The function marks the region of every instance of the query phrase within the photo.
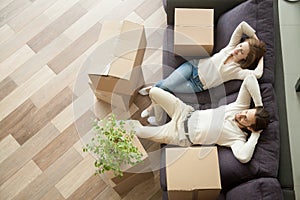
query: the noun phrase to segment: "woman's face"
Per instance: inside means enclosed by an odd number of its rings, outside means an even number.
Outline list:
[[[247,58],[249,51],[249,43],[247,42],[242,42],[244,43],[240,43],[233,49],[232,54],[235,61],[238,62]]]

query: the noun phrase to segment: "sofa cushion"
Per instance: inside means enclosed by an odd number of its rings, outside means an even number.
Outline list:
[[[283,194],[279,183],[277,179],[273,178],[261,178],[257,179],[254,179],[248,182],[242,184],[234,188],[228,192],[227,191],[226,198],[228,200],[251,200],[255,199],[274,200],[282,200],[283,198]]]
[[[266,47],[267,51],[264,57],[264,73],[262,77],[259,81],[262,83],[274,83],[275,53],[274,36],[274,32],[273,5],[273,0],[249,0],[239,5],[227,12],[220,16],[216,27],[215,36],[215,41],[214,52],[218,52],[227,45],[233,32],[240,22],[245,21],[256,30],[256,34],[258,38],[262,40],[266,43]],[[255,68],[257,63],[249,68]]]

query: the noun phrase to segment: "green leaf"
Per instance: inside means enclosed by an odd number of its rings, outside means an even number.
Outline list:
[[[128,164],[133,165],[141,161],[142,155],[134,145],[133,145],[132,141],[135,132],[132,130],[126,130],[124,124],[125,126],[125,120],[116,120],[116,116],[112,113],[108,118],[100,120],[96,119],[93,124],[93,128],[95,131],[95,136],[91,139],[90,143],[83,147],[83,152],[92,152],[96,155],[98,159],[94,163],[96,170],[95,174],[99,174],[104,173],[107,171],[112,170],[115,175],[122,176],[123,174],[120,168],[121,164]]]

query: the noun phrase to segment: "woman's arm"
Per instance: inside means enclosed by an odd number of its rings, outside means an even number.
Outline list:
[[[242,163],[246,163],[250,161],[253,155],[253,153],[255,149],[255,147],[260,136],[260,132],[252,132],[247,142],[240,141],[236,141],[231,147],[232,150],[235,157]]]
[[[240,71],[238,73],[238,79],[243,80],[248,76],[250,75],[254,75],[257,79],[260,79],[262,77],[263,73],[264,66],[263,62],[263,58],[262,56],[258,63],[257,67],[253,70],[245,69],[240,69]]]
[[[233,33],[231,37],[230,41],[228,45],[229,46],[235,47],[236,45],[240,43],[241,37],[242,39],[243,34],[245,34],[249,37],[255,37],[257,38],[256,34],[255,36],[255,31],[247,22],[243,21],[236,27],[236,28]]]

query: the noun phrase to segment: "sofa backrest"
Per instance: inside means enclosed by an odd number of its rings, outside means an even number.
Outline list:
[[[214,8],[214,18],[215,24],[220,16],[227,11],[233,8],[241,3],[245,1],[246,0],[229,0],[231,1],[225,0],[163,0],[164,2],[165,10],[167,14],[167,24],[170,25],[174,25],[174,14],[175,8]]]

